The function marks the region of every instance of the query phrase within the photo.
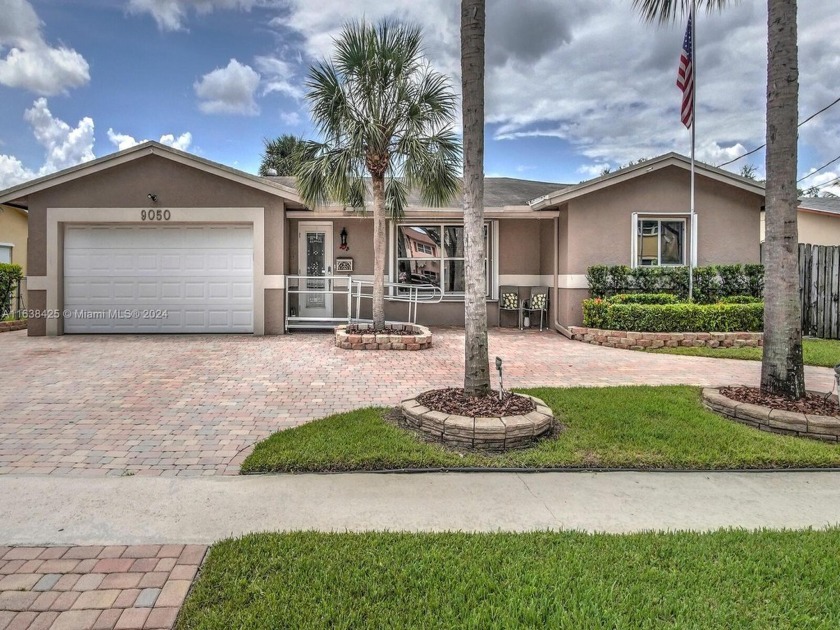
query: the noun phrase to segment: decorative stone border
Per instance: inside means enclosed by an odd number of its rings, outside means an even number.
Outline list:
[[[554,417],[549,407],[540,399],[522,394],[515,394],[532,400],[536,405],[536,410],[524,415],[501,417],[471,417],[452,415],[432,410],[422,405],[414,398],[402,401],[400,409],[408,425],[449,446],[494,451],[502,451],[527,445],[550,430]]]
[[[390,329],[400,330],[412,332],[412,335],[393,335],[386,333],[373,333],[371,324],[357,324],[360,328],[370,330],[370,334],[350,334],[346,332],[347,325],[341,325],[335,328],[335,345],[343,349],[352,350],[408,350],[412,351],[428,349],[432,347],[432,334],[430,330],[423,326],[412,324],[389,324]]]
[[[813,415],[782,410],[772,410],[767,407],[737,401],[727,397],[714,388],[704,388],[702,394],[704,407],[735,421],[766,431],[786,435],[793,435],[830,442],[840,441],[840,417]]]
[[[15,320],[0,322],[0,333],[20,330],[27,329],[27,320]]]
[[[573,340],[604,346],[624,349],[641,350],[669,347],[702,347],[717,348],[760,347],[763,343],[763,333],[757,332],[722,332],[700,333],[663,333],[608,330],[584,327],[570,326],[569,330]]]

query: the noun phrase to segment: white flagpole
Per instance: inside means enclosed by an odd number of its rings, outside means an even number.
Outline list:
[[[689,271],[689,301],[693,301],[693,270],[696,263],[696,230],[695,207],[695,142],[696,120],[697,65],[695,39],[696,11],[696,0],[692,0],[691,17],[691,49],[692,79],[693,83],[692,94],[691,144],[690,167],[690,220]]]

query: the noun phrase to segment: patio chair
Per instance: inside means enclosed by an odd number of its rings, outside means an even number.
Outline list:
[[[540,331],[543,331],[543,321],[548,319],[548,287],[540,286],[540,287],[530,287],[530,297],[523,303],[522,310],[522,319],[527,314],[539,312],[540,318]]]
[[[519,296],[519,288],[515,286],[504,286],[500,286],[498,306],[498,314],[499,326],[501,326],[501,311],[517,312],[517,325],[520,330],[522,327],[522,302]]]

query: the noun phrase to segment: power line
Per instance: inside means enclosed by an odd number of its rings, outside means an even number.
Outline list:
[[[827,110],[839,102],[840,102],[840,96],[831,103],[807,118],[798,124],[797,127],[800,127],[814,118]],[[741,155],[733,159],[718,165],[719,168],[730,164],[756,152],[766,147],[766,143],[756,148]]]
[[[838,177],[833,180],[814,186],[815,188],[819,188],[820,189],[834,184],[840,182],[840,177]]]
[[[810,173],[797,180],[797,184],[798,183],[814,175],[825,168],[837,161],[840,160],[840,155],[838,156],[822,166],[816,169]]]

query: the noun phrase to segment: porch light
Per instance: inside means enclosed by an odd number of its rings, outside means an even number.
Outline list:
[[[348,234],[346,228],[347,227],[343,227],[340,233],[340,249],[344,251],[349,251],[349,247],[347,244],[347,240]]]

